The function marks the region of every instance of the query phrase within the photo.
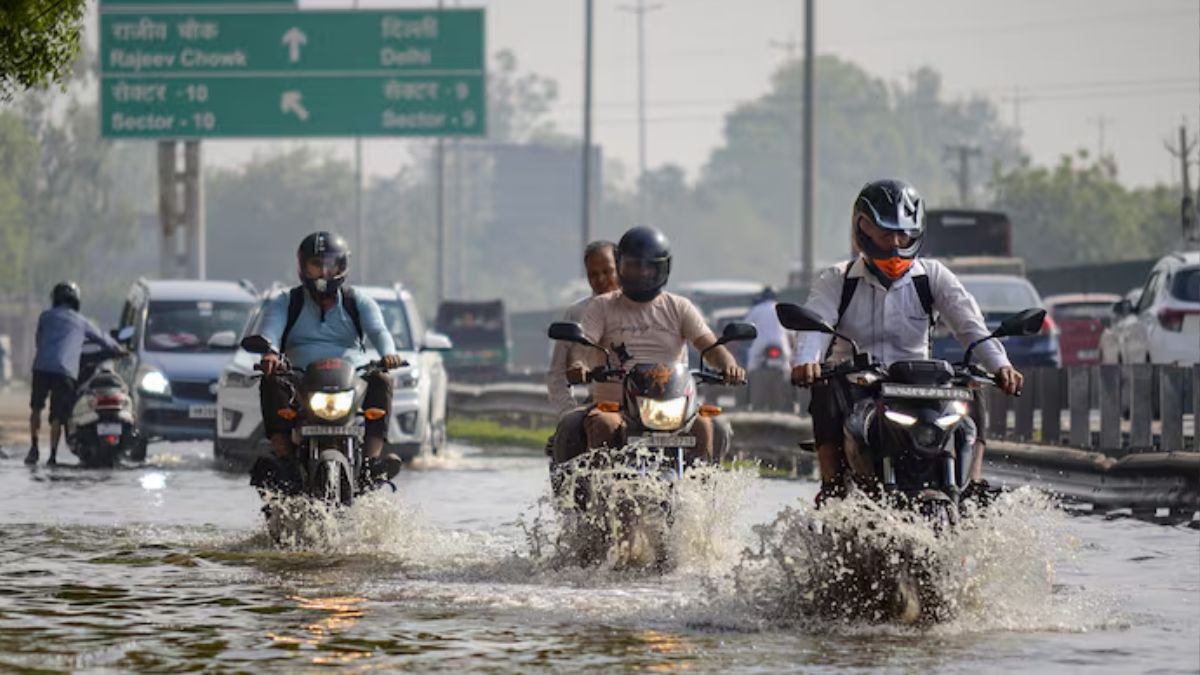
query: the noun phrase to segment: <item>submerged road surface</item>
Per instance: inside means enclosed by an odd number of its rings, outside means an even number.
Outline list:
[[[290,549],[272,545],[245,477],[213,469],[206,444],[153,445],[148,465],[107,471],[22,466],[18,447],[0,462],[0,533],[0,670],[167,671],[198,669],[303,672],[339,666],[363,669],[565,671],[588,668],[702,672],[861,671],[1012,672],[1197,672],[1200,668],[1200,531],[1183,527],[1067,515],[1036,494],[1017,495],[989,520],[952,544],[970,580],[958,618],[926,630],[891,625],[820,621],[792,605],[804,601],[780,570],[804,568],[806,552],[778,543],[756,557],[758,536],[806,514],[814,492],[811,483],[762,480],[747,474],[726,475],[683,506],[670,540],[674,569],[664,574],[557,565],[552,554],[554,518],[537,503],[546,491],[546,463],[539,458],[485,456],[463,446],[398,478],[399,492],[370,499],[342,518],[303,528]],[[796,511],[775,520],[787,505]]]

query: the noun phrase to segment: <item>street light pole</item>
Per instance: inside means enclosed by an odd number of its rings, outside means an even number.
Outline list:
[[[637,15],[637,29],[638,87],[638,118],[639,140],[639,183],[638,188],[639,222],[646,223],[648,215],[648,208],[645,183],[647,170],[646,149],[645,83],[645,51],[644,18],[647,13],[662,8],[661,4],[647,5],[644,0],[638,0],[637,5],[622,7],[627,11],[631,11]]]
[[[802,190],[803,207],[802,222],[803,263],[802,276],[804,286],[811,289],[815,271],[814,230],[814,132],[814,60],[815,56],[814,39],[814,0],[805,0],[805,38],[803,134],[803,167]]]
[[[581,200],[582,204],[581,222],[582,238],[581,250],[591,241],[591,157],[590,153],[592,133],[592,65],[593,39],[593,0],[585,0],[585,34],[583,131]]]

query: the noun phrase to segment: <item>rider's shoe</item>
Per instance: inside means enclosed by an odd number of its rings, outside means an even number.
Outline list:
[[[24,460],[24,464],[32,466],[37,464],[39,457],[39,452],[37,447],[31,447]]]
[[[303,492],[303,477],[299,462],[294,456],[279,458],[272,456],[263,456],[258,459],[252,468],[250,484],[263,492],[269,492],[287,496],[297,495]]]
[[[388,482],[400,472],[402,465],[402,461],[396,454],[388,453],[378,457],[369,457],[363,459],[363,470],[369,486],[378,483]]]
[[[845,497],[847,493],[847,489],[845,483],[839,479],[828,481],[822,481],[821,487],[814,500],[815,509],[819,509],[832,498],[840,499]]]
[[[51,453],[47,461],[47,466],[56,466],[58,462],[57,461],[56,452],[51,452]]]

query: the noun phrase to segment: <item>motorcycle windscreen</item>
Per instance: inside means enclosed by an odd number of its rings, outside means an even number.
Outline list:
[[[638,418],[647,429],[659,431],[673,431],[683,425],[694,390],[694,382],[685,364],[639,364],[630,371],[625,381],[626,400],[637,413]]]
[[[353,389],[355,384],[355,371],[350,362],[337,358],[332,358],[315,361],[306,369],[302,382],[303,387],[307,392],[330,391],[339,391]]]

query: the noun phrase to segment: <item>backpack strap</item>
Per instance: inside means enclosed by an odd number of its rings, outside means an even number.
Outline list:
[[[844,274],[841,295],[839,302],[837,320],[834,326],[835,330],[838,328],[845,312],[853,298],[859,283],[862,277],[852,278],[849,275],[850,271],[857,259],[850,261]],[[828,360],[832,354],[833,348],[836,342],[837,336],[831,338],[830,342],[823,359]]]
[[[365,351],[364,331],[362,326],[360,312],[355,291],[351,286],[346,286],[341,289],[341,299],[342,307],[350,317],[355,328],[359,343],[360,351]]]
[[[922,274],[911,277],[923,309],[927,315],[929,322],[929,326],[932,331],[937,319],[934,310],[934,301],[929,279],[928,275]]]
[[[286,347],[289,335],[296,322],[303,307],[304,299],[304,289],[301,285],[291,289],[289,293],[289,300],[287,318],[280,340],[280,352],[286,351]]]

